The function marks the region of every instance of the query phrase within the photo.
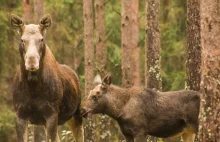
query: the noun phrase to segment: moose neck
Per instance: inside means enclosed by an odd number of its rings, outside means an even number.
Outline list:
[[[125,106],[128,101],[130,97],[129,89],[121,88],[117,86],[113,85],[110,85],[109,89],[108,87],[108,93],[106,97],[107,97],[108,103],[106,106],[105,111],[104,113],[117,120],[118,119],[119,119],[122,114],[122,110],[124,106]]]

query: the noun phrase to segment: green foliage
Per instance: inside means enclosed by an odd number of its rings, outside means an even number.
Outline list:
[[[1,30],[0,35],[0,44],[1,42],[0,47],[0,73],[3,69],[5,64],[4,65],[5,59],[6,58],[3,58],[7,49],[8,44],[7,39],[7,32],[8,28],[7,24],[8,22],[8,18],[6,14],[5,16],[5,13],[1,11],[0,12],[0,32]]]
[[[12,136],[10,139],[9,134],[13,134],[15,131],[15,124],[14,126],[15,118],[15,114],[12,109],[12,108],[7,105],[6,102],[5,98],[2,96],[0,96],[0,113],[1,111],[0,116],[0,137],[2,141],[8,141],[8,140],[13,138]]]
[[[186,27],[185,23],[186,19],[186,1],[183,1],[179,0],[177,1],[169,1],[168,5],[162,5],[161,12],[161,21],[160,25],[161,31],[161,58],[163,89],[164,91],[185,89],[184,88],[185,84],[185,50],[184,50],[186,43],[186,38],[185,40],[186,32],[185,34]],[[161,4],[163,4],[163,1],[161,1]]]

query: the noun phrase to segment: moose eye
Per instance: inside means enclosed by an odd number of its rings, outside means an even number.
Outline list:
[[[24,43],[24,42],[21,38],[21,42]]]
[[[39,42],[43,42],[43,38],[39,40],[41,41]]]
[[[97,101],[97,97],[96,96],[92,96],[92,100],[96,102]]]

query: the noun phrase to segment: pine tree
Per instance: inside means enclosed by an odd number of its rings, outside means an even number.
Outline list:
[[[131,20],[131,32],[132,48],[131,46],[132,50],[131,56],[132,54],[132,59],[133,77],[132,75],[133,82],[135,86],[140,86],[141,81],[140,78],[140,48],[138,47],[139,41],[139,19],[138,15],[139,7],[139,1],[137,0],[132,0],[131,7],[131,15],[132,13]]]
[[[146,41],[145,45],[146,51],[146,60],[145,79],[145,84],[147,88],[151,88],[160,91],[162,90],[162,83],[160,69],[160,42],[159,23],[159,16],[160,4],[160,0],[146,0]],[[153,141],[157,141],[157,139],[155,138],[147,138],[149,139],[153,139]]]
[[[122,58],[122,86],[125,87],[129,87],[133,86],[133,72],[132,55],[132,38],[131,21],[132,23],[131,7],[132,1],[130,0],[122,0],[121,9],[122,9],[121,14],[121,40]]]
[[[29,23],[27,24],[33,23],[33,11],[32,13],[33,9],[33,1],[31,0],[22,0],[23,15],[23,18],[24,22]]]
[[[43,15],[44,13],[43,0],[34,0],[34,19],[35,23],[38,23],[40,19]]]
[[[187,59],[186,65],[187,79],[187,88],[191,90],[200,91],[201,71],[201,45],[200,26],[200,1],[198,0],[188,0],[187,3],[187,44],[186,49],[187,55],[186,53]]]
[[[105,20],[105,1],[103,0],[95,0],[94,2],[95,12],[95,16],[96,34],[96,63],[97,73],[103,76],[106,74],[106,63],[107,59],[106,40]],[[110,120],[108,116],[104,115],[102,116],[100,115],[96,117],[96,123],[97,125],[96,130],[96,134],[97,142],[109,142],[110,140],[110,133],[109,135],[110,129]]]
[[[83,7],[84,15],[83,13],[84,19],[84,58],[85,76],[85,94],[84,98],[86,98],[88,96],[89,92],[92,88],[92,85],[94,77],[94,50],[93,33],[94,29],[93,24],[93,1],[91,0],[83,0]],[[88,141],[95,141],[95,132],[94,123],[95,123],[94,119],[91,119],[95,117],[88,117],[85,127],[85,139]]]
[[[199,135],[199,140],[202,142],[218,142],[220,139],[220,129],[219,131],[220,125],[220,113],[219,115],[220,109],[220,69],[219,71],[220,65],[220,25],[219,27],[220,20],[219,9],[220,1],[216,0],[201,0],[200,6],[201,26],[201,35],[202,57],[202,67],[201,74],[202,72],[201,81],[201,100],[200,113],[199,120],[200,118]]]
[[[158,0],[146,0],[147,6],[147,12],[146,33],[146,60],[145,81],[147,87],[150,88],[158,90],[162,90],[162,85],[160,69],[160,42],[159,23],[159,17],[160,1]]]

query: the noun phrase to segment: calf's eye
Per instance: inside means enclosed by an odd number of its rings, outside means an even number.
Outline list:
[[[96,102],[97,101],[97,97],[96,96],[92,96],[92,100]]]
[[[45,41],[42,39],[44,38],[40,39],[40,43],[41,42]]]

